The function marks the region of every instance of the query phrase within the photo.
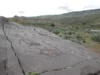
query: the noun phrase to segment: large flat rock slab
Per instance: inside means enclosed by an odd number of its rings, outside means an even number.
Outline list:
[[[34,27],[27,26],[27,27],[15,24],[5,24],[4,26],[6,34],[6,35],[10,41],[10,43],[12,43],[13,48],[12,52],[8,47],[9,55],[11,54],[10,58],[9,56],[8,66],[15,66],[15,68],[16,69],[12,70],[14,68],[10,67],[11,68],[13,68],[10,71],[15,73],[8,75],[21,75],[21,70],[23,69],[26,74],[27,75],[28,75],[29,72],[38,72],[42,74],[40,75],[85,75],[89,73],[93,73],[99,71],[100,69],[100,57],[99,55],[95,53],[90,50],[89,49],[77,44],[67,40],[64,40],[59,37],[58,36],[43,29]],[[14,54],[13,51],[15,51],[17,56],[19,59],[21,65],[17,65],[19,64],[18,60]],[[88,68],[89,68],[89,71],[85,69]],[[13,63],[9,61],[14,61]],[[15,72],[13,71],[17,70],[17,72]],[[18,72],[20,74],[15,74]],[[13,64],[15,65],[11,65],[11,63]],[[15,58],[13,57],[14,55],[15,57]],[[20,67],[22,68],[19,68]]]

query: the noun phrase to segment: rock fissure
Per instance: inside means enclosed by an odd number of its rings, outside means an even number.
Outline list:
[[[50,70],[46,70],[39,73],[40,74],[46,73],[49,72],[53,72],[63,70],[73,68],[78,65],[87,61],[89,60],[85,60],[80,62],[79,62],[74,65],[73,65],[69,67],[59,68]]]
[[[6,34],[5,28],[5,24],[3,22],[2,25],[4,27],[2,27],[4,34],[6,38],[10,43],[11,44],[11,48],[13,51],[18,61],[18,63],[22,71],[23,75],[27,75],[26,74],[23,68],[19,58],[15,50],[14,49],[12,42],[10,40]],[[7,63],[6,62],[6,64],[7,64]]]
[[[4,61],[4,66],[5,64],[4,68],[6,72],[6,75],[8,75],[7,70],[7,64],[8,60],[7,55],[7,50],[6,48],[5,55],[6,55]]]

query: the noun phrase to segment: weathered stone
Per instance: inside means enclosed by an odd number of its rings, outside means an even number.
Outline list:
[[[47,31],[43,29],[34,27],[27,26],[27,27],[15,24],[5,23],[4,25],[4,29],[3,31],[1,27],[0,30],[0,42],[4,42],[2,43],[0,43],[1,50],[5,49],[5,56],[3,53],[2,57],[5,57],[6,61],[7,59],[6,67],[7,67],[6,71],[8,75],[28,75],[29,72],[38,72],[42,75],[85,75],[85,74],[98,72],[100,69],[100,55],[95,53],[91,50],[82,46],[67,40],[64,40],[56,35]],[[33,29],[35,28],[35,30]],[[5,35],[4,33],[5,31]]]
[[[0,23],[7,23],[9,20],[6,18],[2,16],[0,16]]]

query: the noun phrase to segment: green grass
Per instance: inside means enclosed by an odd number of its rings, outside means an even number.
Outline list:
[[[29,72],[29,75],[40,75],[40,73],[36,72]]]

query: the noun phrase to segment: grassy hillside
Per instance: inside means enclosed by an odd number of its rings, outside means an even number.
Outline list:
[[[96,10],[92,10],[73,12],[67,13],[59,15],[49,15],[45,16],[31,17],[20,17],[16,16],[12,18],[10,18],[10,20],[15,21],[22,24],[23,25],[28,26],[30,25],[39,27],[49,30],[51,32],[52,32],[65,39],[71,40],[72,41],[83,45],[92,49],[97,52],[100,52],[100,9],[94,9]]]
[[[77,11],[66,13],[59,15],[51,15],[39,16],[35,18],[48,19],[54,19],[52,20],[57,19],[67,18],[76,17],[80,17],[92,15],[96,14],[100,14],[100,9],[96,9],[92,10],[87,10],[81,11]],[[32,17],[31,16],[31,18],[32,18]]]

